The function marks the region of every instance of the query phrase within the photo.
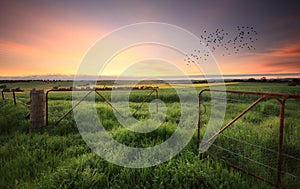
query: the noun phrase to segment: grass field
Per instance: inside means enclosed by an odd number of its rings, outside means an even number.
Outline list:
[[[257,107],[246,116],[234,124],[232,129],[227,130],[224,135],[217,138],[215,145],[204,154],[199,154],[197,147],[197,136],[195,132],[191,141],[180,153],[168,161],[154,167],[134,169],[121,167],[108,162],[94,153],[84,141],[78,131],[72,113],[57,126],[53,126],[57,119],[72,107],[72,97],[70,92],[53,93],[49,94],[49,125],[42,134],[28,133],[29,120],[25,118],[29,110],[29,88],[50,88],[54,86],[67,87],[73,84],[69,82],[52,83],[36,82],[31,82],[24,85],[20,83],[6,84],[9,88],[20,87],[27,90],[17,94],[17,105],[13,105],[11,94],[5,93],[6,100],[0,99],[0,188],[272,188],[272,186],[228,166],[222,159],[229,160],[248,169],[259,173],[271,180],[276,173],[272,173],[273,170],[244,159],[237,159],[217,147],[222,147],[259,161],[271,167],[276,166],[276,154],[271,154],[253,147],[253,145],[276,150],[279,118],[279,107],[276,100],[268,101]],[[159,90],[159,99],[165,103],[167,110],[165,121],[159,128],[152,132],[144,134],[136,133],[127,130],[119,124],[114,115],[111,107],[104,103],[100,98],[96,98],[96,108],[105,128],[115,140],[127,145],[135,147],[147,147],[156,145],[166,140],[174,133],[180,118],[180,103],[174,89],[161,86]],[[284,153],[299,159],[284,159],[284,170],[300,178],[300,131],[299,122],[300,102],[292,100],[287,102],[285,135],[284,142]],[[230,83],[226,89],[300,94],[300,86],[289,86],[285,83]],[[252,102],[255,97],[228,95],[225,123],[229,121]],[[142,91],[132,91],[130,97],[130,107],[132,112],[136,109],[148,92]],[[140,120],[147,120],[150,116],[148,101],[135,117]],[[294,188],[300,187],[299,179],[283,175],[283,183]],[[204,129],[209,118],[210,112],[209,101],[204,101],[207,106],[207,111],[203,116]],[[197,125],[197,117],[192,117],[191,124]],[[110,92],[103,92],[104,96],[110,100]],[[197,91],[208,86],[198,84]],[[201,130],[202,136],[205,130]],[[251,145],[244,144],[245,141]],[[151,99],[155,98],[155,94]]]

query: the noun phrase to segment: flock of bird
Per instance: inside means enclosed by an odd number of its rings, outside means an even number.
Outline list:
[[[214,52],[217,50],[221,52],[222,56],[230,55],[240,53],[243,49],[250,50],[255,50],[254,43],[258,40],[257,37],[258,34],[254,27],[246,26],[237,26],[237,31],[233,37],[229,35],[229,33],[224,31],[224,29],[216,29],[216,31],[209,33],[205,30],[200,37],[200,45],[201,45],[207,48],[196,49],[191,53],[186,55],[184,61],[188,65],[192,63],[197,63],[198,65],[200,61],[207,61],[209,56],[210,56],[210,52]]]

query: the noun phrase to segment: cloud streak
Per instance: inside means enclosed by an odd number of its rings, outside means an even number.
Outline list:
[[[265,53],[266,56],[275,57],[300,57],[300,39],[294,39],[283,45],[282,46],[275,48],[269,48],[269,52]]]

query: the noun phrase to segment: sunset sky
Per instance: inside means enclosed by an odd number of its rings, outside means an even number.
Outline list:
[[[258,32],[255,50],[244,50],[237,54],[222,56],[223,52],[219,50],[214,53],[215,58],[223,74],[263,74],[300,73],[300,4],[298,0],[290,1],[250,0],[191,1],[157,0],[145,1],[140,0],[82,1],[70,0],[52,1],[44,0],[10,1],[0,2],[0,77],[40,75],[74,75],[83,58],[88,50],[97,40],[115,30],[126,25],[142,22],[162,22],[176,25],[185,29],[200,37],[204,31],[212,32],[219,28],[232,33],[236,32],[237,26],[252,26]],[[111,75],[118,75],[118,69],[129,62],[128,57],[137,57],[143,54],[149,58],[148,63],[142,60],[137,67],[130,74],[136,74],[150,63],[156,65],[154,70],[166,69],[159,66],[160,62],[153,57],[153,62],[151,62],[151,55],[156,56],[155,53],[151,54],[151,46],[133,51],[128,50],[127,55],[117,57],[118,63],[111,66],[102,74]],[[192,75],[202,74],[194,70],[193,66],[186,66],[182,60],[175,59],[173,64],[183,64],[178,66]],[[169,74],[165,70],[160,73]]]

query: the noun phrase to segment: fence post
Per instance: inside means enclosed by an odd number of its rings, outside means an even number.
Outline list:
[[[197,132],[197,147],[199,151],[200,147],[199,149],[200,146],[200,137],[201,121],[201,91],[198,95],[198,117]]]
[[[16,99],[15,94],[15,90],[14,89],[12,90],[13,94],[14,105],[16,105]]]
[[[5,100],[4,96],[4,92],[2,90],[1,92],[3,101],[4,100]]]
[[[283,137],[284,119],[284,114],[286,98],[279,100],[280,104],[280,126],[279,131],[278,148],[278,160],[277,177],[277,186],[280,187],[281,187],[281,183],[282,169],[282,153]]]
[[[158,113],[158,91],[159,90],[155,89],[156,95],[156,113]]]
[[[30,132],[34,131],[41,132],[43,125],[44,127],[46,122],[45,115],[45,105],[44,90],[36,90],[34,89],[30,91],[30,102],[31,100],[30,109],[30,126],[29,130]]]

